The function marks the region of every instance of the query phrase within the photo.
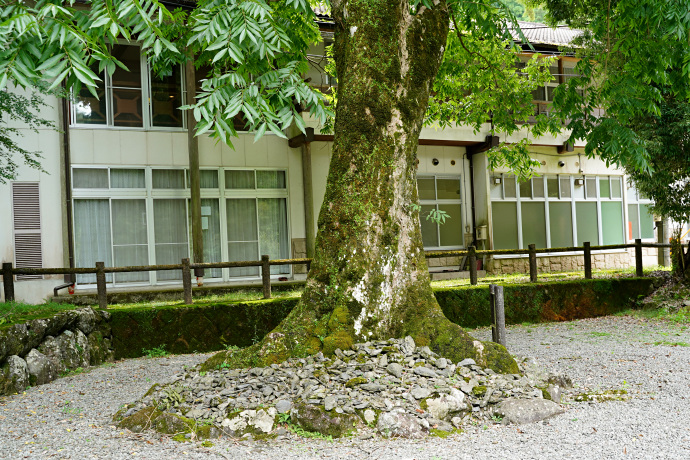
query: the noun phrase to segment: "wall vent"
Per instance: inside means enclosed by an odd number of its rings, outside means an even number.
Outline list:
[[[12,187],[12,194],[15,252],[15,268],[42,268],[42,253],[39,190],[39,184],[35,182],[13,182]],[[17,275],[17,280],[43,279],[43,275]]]

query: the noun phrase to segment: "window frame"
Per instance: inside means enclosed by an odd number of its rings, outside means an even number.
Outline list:
[[[624,181],[624,191],[627,201],[627,205],[625,209],[626,217],[625,223],[631,222],[629,214],[629,207],[634,205],[637,209],[637,233],[642,241],[649,242],[656,242],[656,237],[654,236],[655,226],[652,226],[652,232],[653,236],[648,238],[642,238],[642,223],[640,211],[641,205],[649,205],[655,202],[649,198],[641,198],[639,192],[629,180]],[[625,231],[626,241],[631,242],[635,242],[634,234],[628,233],[628,229],[626,225]],[[628,194],[628,193],[631,189],[635,192],[632,200]]]
[[[490,187],[496,186],[494,180],[499,176],[501,180],[500,187],[501,198],[495,196],[494,188],[490,189],[489,198],[490,202],[516,202],[516,219],[518,247],[514,249],[525,249],[523,241],[523,233],[522,212],[521,205],[523,201],[536,202],[544,202],[545,227],[546,235],[546,248],[552,248],[552,243],[549,202],[566,202],[571,203],[572,239],[573,247],[577,247],[578,238],[577,229],[577,220],[576,203],[596,203],[598,241],[590,243],[594,246],[603,245],[603,235],[602,202],[620,202],[622,210],[621,215],[621,222],[625,223],[626,214],[623,186],[625,178],[621,175],[589,175],[580,177],[576,174],[543,174],[544,197],[534,198],[534,186],[533,178],[528,179],[532,184],[530,197],[522,197],[520,191],[520,183],[514,175],[500,172],[490,172]],[[609,190],[611,190],[612,178],[618,178],[621,189],[621,196],[617,198],[612,197],[612,192],[608,198],[601,197],[600,186],[601,179],[609,181]],[[513,177],[516,185],[515,197],[505,197],[505,177]],[[557,179],[558,189],[558,197],[548,197],[548,179]],[[595,197],[588,197],[588,179],[595,178]],[[562,178],[569,178],[569,196],[564,196],[562,185]],[[576,187],[583,187],[583,197],[576,197]],[[492,245],[495,245],[494,234],[495,220],[492,224]],[[626,242],[625,224],[624,224],[622,238],[622,245]],[[574,182],[578,179],[582,179],[584,184],[578,185]],[[566,255],[569,253],[557,253],[561,255]]]
[[[141,44],[119,39],[115,44],[138,47],[139,53],[139,60],[141,72],[140,82],[142,105],[142,127],[115,126],[113,118],[113,90],[112,77],[106,70],[99,75],[103,77],[106,108],[106,123],[102,124],[94,123],[77,123],[76,104],[78,96],[72,94],[70,106],[70,128],[79,129],[96,129],[148,131],[181,132],[187,130],[187,121],[183,111],[181,111],[182,127],[174,127],[153,126],[152,77],[153,79],[150,63],[145,54],[141,52]],[[186,72],[180,63],[180,93],[182,105],[187,104],[186,79]]]
[[[434,179],[434,187],[435,199],[432,200],[419,198],[419,206],[435,206],[437,211],[440,205],[460,205],[460,221],[458,227],[460,234],[461,245],[448,245],[444,246],[440,245],[441,241],[441,234],[440,225],[446,225],[453,223],[451,219],[442,224],[436,223],[436,228],[437,246],[424,246],[424,251],[439,250],[449,250],[464,249],[465,245],[463,227],[464,229],[464,195],[462,175],[458,174],[428,174],[422,173],[417,175],[416,180],[423,179]],[[460,198],[456,199],[438,199],[438,179],[450,179],[458,181],[460,193]],[[425,218],[420,215],[420,232],[421,230],[421,219]],[[418,186],[416,181],[415,185]]]
[[[143,199],[146,204],[146,228],[148,252],[148,264],[157,265],[155,251],[156,247],[154,213],[154,199],[182,199],[185,203],[187,242],[188,252],[191,256],[193,242],[191,237],[190,208],[191,194],[189,184],[188,168],[178,167],[103,165],[80,165],[76,164],[71,167],[72,172],[77,169],[106,169],[108,173],[108,188],[91,189],[81,188],[72,190],[72,205],[77,200],[86,200],[93,199],[108,200],[110,222],[111,242],[109,250],[113,264],[115,260],[113,238],[113,214],[112,200],[123,199]],[[263,198],[276,198],[285,200],[288,252],[291,251],[292,234],[290,212],[289,177],[288,168],[206,167],[200,169],[206,171],[215,171],[218,176],[218,188],[201,188],[201,199],[218,200],[220,225],[219,229],[221,242],[221,260],[225,261],[229,260],[226,207],[226,199],[253,199],[257,201]],[[256,178],[257,171],[282,171],[285,176],[285,187],[277,189],[225,189],[225,170],[253,170]],[[131,169],[144,170],[145,178],[145,188],[113,188],[111,178],[112,169]],[[182,170],[184,179],[184,189],[153,189],[153,170]],[[114,282],[110,276],[107,283],[119,286],[130,286],[179,284],[179,280],[159,280],[156,271],[150,271],[148,281],[130,281]],[[229,269],[223,268],[221,277],[207,278],[211,282],[226,282],[259,279],[261,275],[229,276]],[[270,275],[275,279],[293,274],[292,266],[288,266],[287,272]],[[78,287],[84,288],[93,287],[94,283],[77,283]],[[73,228],[77,228],[74,213],[72,219]],[[73,235],[76,244],[76,231]],[[257,224],[259,219],[257,206]],[[259,235],[259,248],[261,243]]]

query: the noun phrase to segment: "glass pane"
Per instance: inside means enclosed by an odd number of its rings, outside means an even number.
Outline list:
[[[544,178],[542,177],[533,177],[532,180],[532,191],[534,198],[543,198],[544,196]]]
[[[596,203],[586,202],[578,202],[576,205],[576,217],[577,239],[577,246],[582,246],[584,242],[589,242],[593,245],[599,245],[597,213]]]
[[[505,198],[516,198],[516,181],[515,176],[504,176],[504,188]]]
[[[255,189],[255,178],[253,170],[225,170],[225,189]]]
[[[644,204],[640,204],[640,228],[641,238],[645,239],[654,238],[654,218],[649,205]]]
[[[178,65],[171,68],[168,76],[158,77],[151,74],[151,99],[152,125],[156,127],[183,127],[183,118],[182,111],[178,109],[183,105],[182,98],[181,67]]]
[[[621,198],[621,187],[622,181],[620,177],[613,177],[610,179],[611,189],[611,198]]]
[[[437,189],[437,199],[444,199],[459,200],[461,199],[460,186],[460,179],[447,179],[437,179],[436,183]]]
[[[548,86],[547,89],[547,96],[549,101],[553,101],[553,94],[555,89],[556,88],[552,86]]]
[[[269,255],[269,259],[286,259],[290,257],[290,251],[288,239],[286,200],[282,198],[278,199],[258,199],[258,203],[260,255]],[[280,266],[271,266],[271,274],[290,274],[290,265],[282,265]]]
[[[97,98],[88,89],[83,87],[77,96],[74,104],[75,116],[75,122],[79,124],[107,124],[107,110],[105,88],[105,73],[97,73],[97,68],[91,68],[102,80],[96,82],[97,86],[95,90]]]
[[[227,233],[229,261],[248,261],[259,260],[259,256],[256,199],[228,199],[226,203]],[[230,268],[230,276],[256,276],[260,273],[258,267]]]
[[[439,247],[438,238],[438,225],[432,220],[427,218],[432,210],[436,209],[436,205],[422,205],[420,213],[420,220],[423,243],[424,247]]]
[[[635,187],[631,184],[627,184],[627,196],[628,200],[632,202],[636,202],[637,200],[637,195]]]
[[[126,66],[127,70],[120,68],[118,65],[112,76],[112,86],[122,88],[141,88],[141,67],[139,47],[131,45],[118,45],[113,46],[112,55]]]
[[[610,198],[611,196],[610,186],[609,179],[608,177],[599,177],[600,198]]]
[[[551,198],[558,198],[559,196],[559,188],[558,178],[554,177],[549,177],[548,179],[547,177],[548,197]]]
[[[440,239],[440,246],[463,246],[463,233],[461,209],[461,204],[439,204],[439,211],[445,211],[448,215],[444,223],[439,225]]]
[[[639,233],[639,225],[638,204],[632,204],[628,206],[628,239],[632,240],[635,239],[640,238]]]
[[[601,202],[602,222],[603,245],[618,244],[622,244],[624,241],[623,225],[622,202]]]
[[[490,193],[492,199],[503,199],[503,187],[502,180],[500,175],[492,175],[490,179]]]
[[[185,189],[185,179],[183,170],[154,169],[152,172],[152,184],[154,189]]]
[[[584,179],[580,177],[575,177],[574,180],[574,185],[573,192],[574,198],[579,199],[584,199],[585,197],[585,192]],[[581,184],[577,182],[582,181]]]
[[[542,202],[524,202],[521,204],[522,216],[522,226],[523,248],[527,248],[529,244],[535,244],[536,248],[546,248],[546,231],[545,204]]]
[[[143,127],[142,97],[140,89],[119,89],[115,88],[113,92],[112,100],[113,104],[113,122],[114,126],[129,127]]]
[[[493,236],[493,243],[494,249],[514,249],[518,248],[517,215],[517,203],[513,202],[492,202]]]
[[[531,188],[532,190],[532,185],[530,180],[525,180],[527,181],[519,182],[519,186],[520,196],[522,198],[532,199],[532,195]]]
[[[545,87],[539,87],[532,91],[532,94],[533,100],[538,101],[545,101],[546,99]]]
[[[555,248],[560,247],[569,247],[573,246],[572,229],[572,222],[571,203],[565,202],[549,202],[549,217],[550,237],[551,241],[550,246]]]
[[[108,189],[108,169],[98,169],[76,168],[72,172],[72,185],[74,189]]]
[[[219,187],[218,174],[218,170],[200,170],[200,187],[210,189],[218,189]]]
[[[596,188],[596,178],[592,177],[588,177],[585,181],[586,185],[586,197],[588,198],[592,198],[596,199],[597,195]]]
[[[258,189],[286,189],[286,180],[285,171],[272,171],[256,170],[256,184]]]
[[[111,188],[134,188],[141,189],[145,188],[145,171],[142,169],[111,169],[110,172]]]
[[[184,199],[155,199],[154,204],[154,230],[156,264],[160,265],[169,264],[181,264],[181,259],[189,257],[186,209]],[[158,280],[181,280],[181,270],[176,270],[157,271]]]
[[[204,258],[204,262],[221,262],[222,258],[220,220],[219,203],[219,199],[201,199],[201,209],[203,248]],[[222,278],[222,269],[215,268],[206,270],[205,277],[214,278]],[[206,171],[216,173],[216,186],[217,184],[217,171]],[[202,185],[203,183],[203,175],[202,177]]]
[[[96,262],[104,262],[106,266],[112,266],[111,243],[110,212],[109,202],[106,198],[97,200],[74,200],[74,234],[76,267],[95,267]],[[77,283],[96,283],[96,274],[81,274],[77,276]],[[106,274],[107,282],[112,280],[112,274]]]
[[[560,188],[561,198],[569,198],[571,197],[571,193],[570,178],[569,176],[564,176],[566,177],[561,176],[560,178],[559,176],[560,184]]]
[[[435,189],[435,178],[418,178],[417,181],[418,192],[419,196],[419,200],[436,200]]]
[[[133,266],[148,265],[148,248],[147,239],[146,206],[145,200],[112,200],[113,242],[114,262],[115,266]],[[137,282],[149,280],[149,272],[132,272],[128,273],[114,273],[114,282]]]

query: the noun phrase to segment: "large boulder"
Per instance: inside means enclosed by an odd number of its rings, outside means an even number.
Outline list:
[[[75,324],[76,328],[80,330],[83,334],[88,335],[93,332],[97,325],[99,319],[94,311],[90,308],[85,308],[76,310],[77,314],[77,318]]]
[[[82,331],[77,329],[75,333],[69,330],[63,332],[57,339],[60,348],[60,352],[64,364],[67,369],[71,370],[82,367],[89,366],[90,356],[87,338]]]
[[[450,421],[453,417],[458,416],[465,412],[469,411],[469,407],[465,402],[465,397],[464,393],[452,387],[449,394],[440,395],[439,397],[426,399],[426,403],[427,409],[431,416],[436,419]]]
[[[505,423],[523,424],[537,422],[565,412],[559,405],[552,401],[543,399],[510,399],[500,402],[494,409],[495,414],[502,417]]]
[[[417,438],[422,438],[428,433],[428,427],[423,425],[418,418],[408,413],[401,409],[380,414],[377,424],[377,429],[383,436],[388,437]]]
[[[59,375],[57,365],[36,349],[32,349],[25,357],[30,381],[32,385],[41,385],[55,380]]]
[[[26,362],[20,357],[16,355],[10,355],[7,359],[5,363],[0,369],[0,394],[9,394],[18,393],[25,390],[30,385],[28,369]]]
[[[307,431],[320,433],[326,436],[339,437],[346,435],[355,430],[360,421],[356,415],[344,413],[339,415],[335,410],[327,412],[324,408],[309,404],[301,403],[297,403],[292,409],[290,413],[292,422]]]

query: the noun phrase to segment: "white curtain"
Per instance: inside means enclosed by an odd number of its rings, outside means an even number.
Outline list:
[[[202,213],[202,226],[204,262],[221,262],[222,258],[220,224],[219,204],[218,199],[201,199]],[[215,278],[222,278],[222,269],[211,269],[206,272],[206,277]]]
[[[258,233],[256,215],[256,199],[226,199],[227,223],[228,255],[229,261],[236,261],[259,260],[260,257],[258,249]],[[260,273],[258,267],[248,267],[244,268],[230,268],[230,276],[256,276]]]
[[[145,171],[142,169],[111,169],[110,172],[111,188],[128,188],[145,189]]]
[[[287,226],[286,199],[281,198],[273,199],[258,199],[258,207],[260,251],[261,255],[265,254],[269,255],[270,259],[278,259],[289,258],[290,253],[289,250]],[[271,266],[271,274],[284,274],[289,273],[289,265]]]
[[[111,201],[112,209],[113,244],[114,266],[127,266],[148,265],[147,225],[145,200],[126,199],[118,200],[114,199]],[[114,273],[115,282],[125,282],[148,281],[149,277],[148,272],[133,272],[129,273]]]
[[[253,170],[225,170],[225,189],[255,189],[255,179]]]
[[[108,189],[108,169],[79,168],[75,168],[72,172],[72,183],[74,189]]]
[[[257,189],[286,189],[285,171],[275,171],[257,170],[256,175]]]
[[[167,169],[152,169],[152,185],[154,189],[185,189],[185,177],[183,170]]]
[[[109,201],[105,199],[94,199],[92,200],[74,200],[74,235],[76,267],[85,268],[95,267],[96,262],[104,262],[106,266],[112,266],[110,216]],[[77,282],[81,284],[96,283],[96,274],[77,275]],[[113,276],[107,273],[106,280],[111,281]]]
[[[187,220],[187,215],[184,199],[154,199],[154,219],[155,253],[156,265],[179,264],[182,258],[189,258]],[[157,271],[157,279],[162,280],[181,280],[181,271],[177,270]]]

